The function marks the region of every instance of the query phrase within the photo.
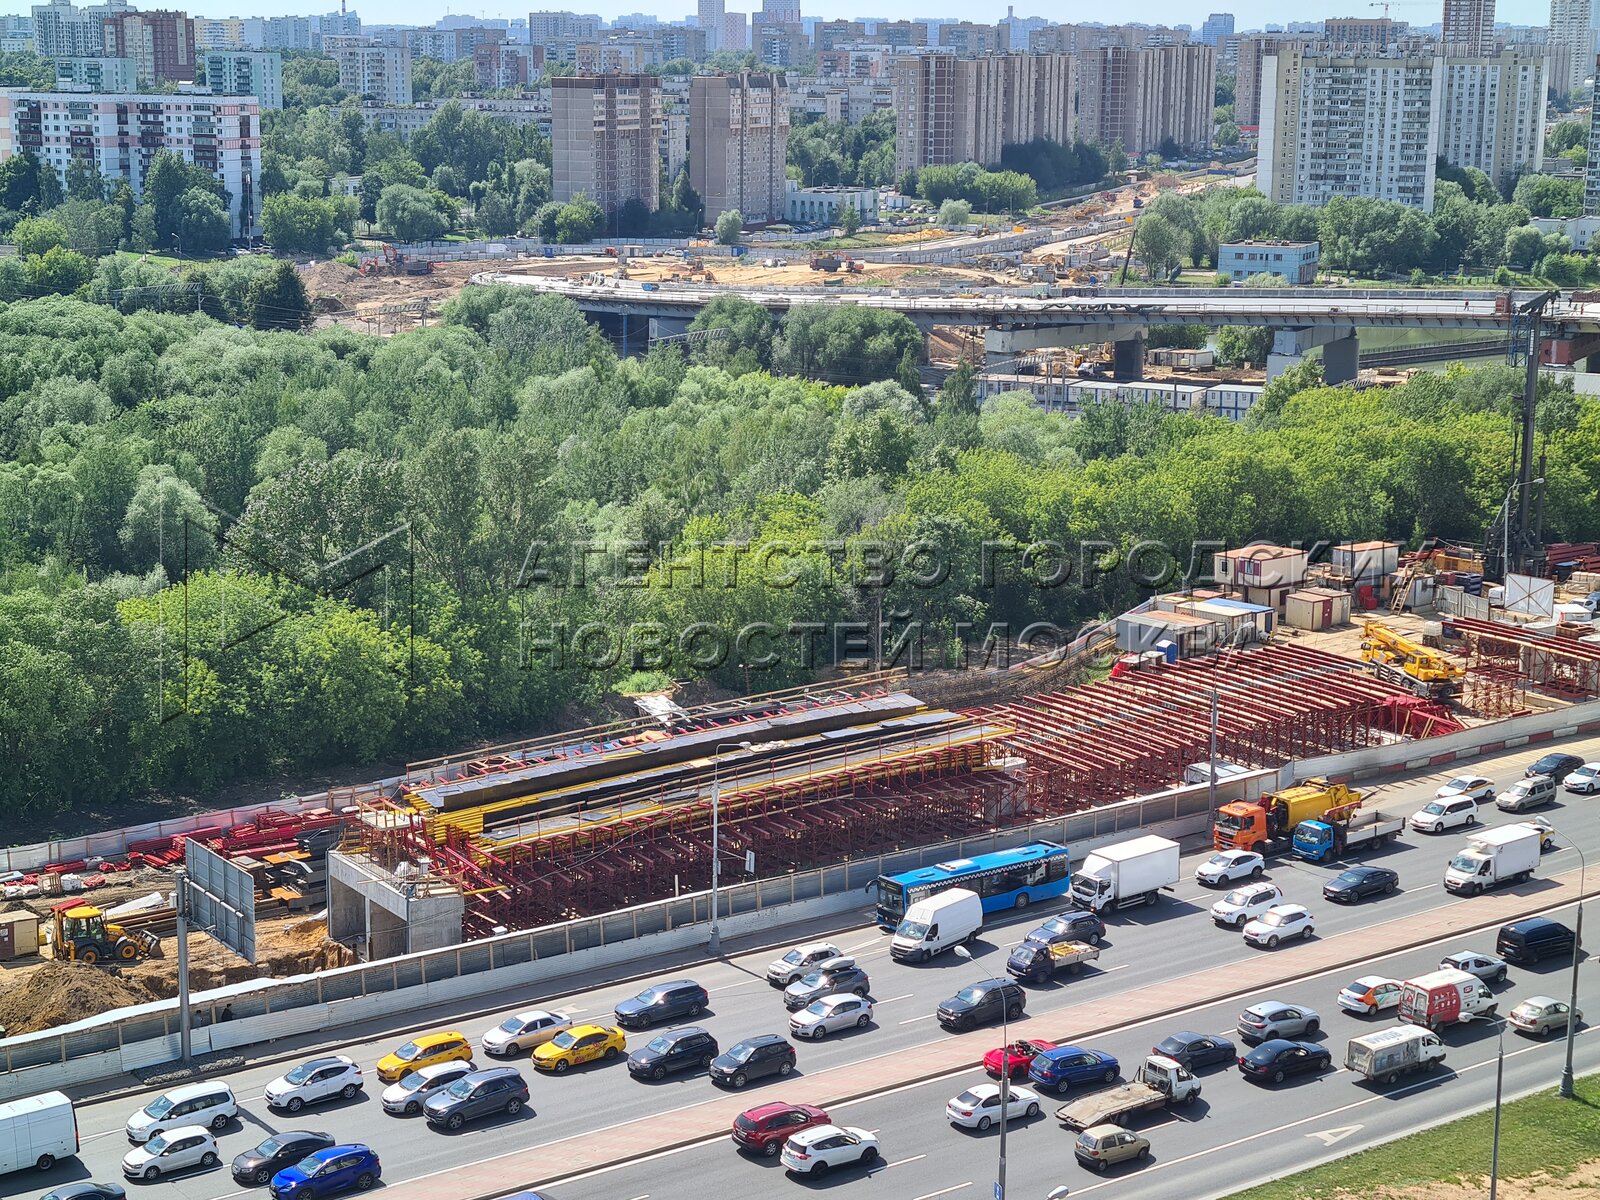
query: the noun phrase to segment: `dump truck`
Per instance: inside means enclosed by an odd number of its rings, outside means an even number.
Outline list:
[[[1073,941],[1049,945],[1025,941],[1011,951],[1006,964],[1007,973],[1021,982],[1042,983],[1059,971],[1079,971],[1084,963],[1097,960],[1100,955],[1100,948],[1083,942]]]
[[[1147,1058],[1132,1081],[1102,1089],[1063,1106],[1054,1115],[1065,1128],[1079,1131],[1106,1123],[1125,1124],[1129,1117],[1149,1109],[1192,1103],[1201,1094],[1201,1085],[1193,1075],[1174,1060],[1156,1054]]]
[[[1258,800],[1231,802],[1219,808],[1213,823],[1213,845],[1216,850],[1253,850],[1268,855],[1288,850],[1292,842],[1292,833],[1303,820],[1344,820],[1362,804],[1362,794],[1343,784],[1313,777],[1287,789],[1262,795]]]
[[[1377,677],[1426,698],[1443,699],[1459,690],[1466,671],[1465,666],[1446,655],[1409,640],[1376,621],[1366,621],[1363,626],[1361,657]]]
[[[809,263],[810,269],[828,272],[833,272],[838,270],[840,266],[840,259],[834,254],[818,254],[811,257]]]
[[[1317,819],[1301,821],[1295,828],[1292,843],[1293,854],[1305,861],[1319,863],[1365,848],[1375,848],[1392,842],[1406,827],[1406,816],[1377,812],[1347,812],[1337,819]]]
[[[1369,1080],[1380,1080],[1389,1085],[1396,1083],[1401,1074],[1416,1070],[1429,1070],[1446,1059],[1446,1049],[1437,1032],[1415,1025],[1403,1025],[1352,1039],[1347,1045],[1345,1065],[1349,1070]]]
[[[58,959],[91,965],[104,961],[132,961],[145,957],[162,957],[160,939],[152,933],[106,922],[103,909],[87,904],[75,904],[54,910],[51,934],[52,954]]]

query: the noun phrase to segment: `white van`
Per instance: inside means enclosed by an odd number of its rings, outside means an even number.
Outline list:
[[[952,888],[915,903],[908,908],[891,941],[891,955],[896,960],[925,961],[951,947],[971,940],[982,927],[983,912],[981,898],[968,889]]]
[[[79,1151],[78,1129],[71,1100],[61,1091],[0,1103],[0,1175],[32,1167],[48,1171],[59,1161],[76,1156]]]
[[[227,1083],[216,1081],[184,1085],[164,1093],[131,1117],[126,1124],[126,1135],[131,1143],[142,1144],[158,1133],[185,1126],[199,1125],[208,1126],[213,1130],[222,1130],[237,1114],[238,1110],[234,1094]]]

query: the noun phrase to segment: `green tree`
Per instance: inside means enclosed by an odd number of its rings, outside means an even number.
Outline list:
[[[403,242],[424,242],[438,239],[448,228],[448,222],[440,213],[427,192],[405,184],[391,184],[383,189],[376,210],[377,223]]]
[[[891,379],[901,374],[902,362],[909,353],[913,367],[922,353],[922,337],[910,320],[901,314],[876,309],[826,305],[795,305],[789,310],[772,348],[773,370],[844,382],[860,382]]]
[[[333,201],[308,199],[293,195],[285,194],[267,197],[262,204],[261,217],[262,232],[266,242],[280,251],[290,253],[321,254],[334,242],[336,213]]]
[[[715,235],[718,242],[724,245],[737,245],[741,239],[743,227],[743,218],[738,209],[729,209],[720,213],[715,222]]]
[[[1507,233],[1503,247],[1503,258],[1509,265],[1523,269],[1529,269],[1544,252],[1544,235],[1532,225],[1526,225],[1511,230]]]
[[[68,240],[67,232],[60,222],[49,218],[24,218],[13,227],[11,240],[15,243],[18,253],[25,256],[43,255],[53,247],[65,246]]]
[[[861,224],[861,219],[859,210],[854,203],[848,203],[842,200],[836,208],[835,222],[846,237],[851,237],[857,232]]]
[[[29,258],[25,264],[30,286],[35,293],[54,293],[71,294],[89,282],[94,272],[94,264],[84,255],[58,245],[51,247],[44,255]]]
[[[940,206],[936,222],[946,229],[964,226],[970,223],[972,210],[970,203],[964,200],[946,199]]]
[[[70,160],[66,169],[66,194],[69,199],[96,202],[105,200],[105,181],[98,168],[97,163],[91,160],[74,157]]]
[[[1253,326],[1225,326],[1217,332],[1216,353],[1221,360],[1231,363],[1264,364],[1273,344],[1274,334],[1270,328]]]
[[[156,565],[163,567],[169,579],[181,580],[191,571],[203,569],[215,560],[217,520],[192,485],[179,478],[170,466],[156,463],[141,469],[118,535],[130,565],[141,573]]]
[[[1133,252],[1144,264],[1151,279],[1164,276],[1181,262],[1180,232],[1160,213],[1150,213],[1140,218],[1135,227]]]
[[[1531,215],[1539,217],[1567,217],[1580,215],[1582,211],[1583,193],[1583,180],[1579,178],[1559,178],[1547,175],[1527,174],[1516,183],[1512,201],[1525,207]]]
[[[773,334],[773,318],[765,308],[741,296],[719,295],[699,310],[689,326],[689,332],[709,331],[716,335],[693,344],[691,354],[696,363],[722,368],[735,376],[763,369],[770,363]]]
[[[212,192],[198,188],[189,188],[178,198],[181,217],[179,228],[179,245],[185,252],[202,253],[214,252],[227,247],[231,234],[231,219],[223,201]]]
[[[601,207],[586,195],[580,193],[569,202],[560,206],[555,218],[555,240],[563,244],[582,244],[593,240],[604,229],[605,215]]]
[[[1208,328],[1202,325],[1156,325],[1149,328],[1146,337],[1146,346],[1151,349],[1169,347],[1175,348],[1196,349],[1205,347],[1208,337]]]
[[[310,309],[303,283],[291,262],[280,261],[250,282],[245,293],[244,314],[251,325],[258,329],[298,329],[310,319]]]

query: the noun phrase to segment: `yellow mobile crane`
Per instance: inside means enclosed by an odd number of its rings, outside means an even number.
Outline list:
[[[1399,685],[1420,696],[1442,699],[1457,691],[1465,674],[1465,667],[1444,655],[1403,637],[1393,630],[1375,621],[1366,621],[1363,627],[1362,658],[1378,677]]]

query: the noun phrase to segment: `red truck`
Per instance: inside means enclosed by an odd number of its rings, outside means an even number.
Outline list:
[[[1492,1017],[1497,1009],[1497,1002],[1486,982],[1466,972],[1451,968],[1445,968],[1405,982],[1402,987],[1398,1014],[1401,1020],[1437,1031],[1445,1025],[1468,1022],[1480,1017]]]

